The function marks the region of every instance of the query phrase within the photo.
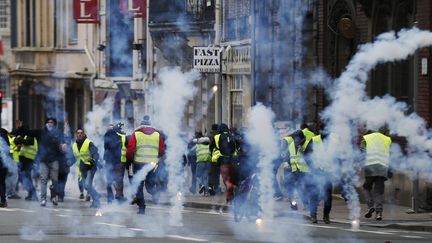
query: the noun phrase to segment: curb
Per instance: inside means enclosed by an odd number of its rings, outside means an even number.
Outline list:
[[[417,231],[432,232],[432,225],[427,225],[409,224],[398,223],[394,223],[392,224],[385,224],[381,225],[375,224],[365,224],[365,226],[379,228],[400,229],[402,230]]]
[[[396,229],[414,231],[432,232],[432,225],[426,225],[407,223],[391,223],[381,224],[361,223],[361,226],[364,226],[378,228]],[[182,206],[189,208],[196,208],[203,209],[214,210],[226,213],[229,212],[229,206],[221,204],[204,203],[198,202],[192,202],[184,202]],[[335,219],[331,219],[332,222],[341,224],[350,225],[349,221]],[[170,204],[168,201],[163,203],[158,203],[161,205],[169,206]],[[308,219],[307,215],[302,215],[307,219]],[[151,201],[150,204],[154,204]]]

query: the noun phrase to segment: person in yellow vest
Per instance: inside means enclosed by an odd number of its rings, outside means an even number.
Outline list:
[[[9,135],[8,133],[8,138],[10,146],[10,153],[14,163],[10,165],[12,166],[8,169],[8,175],[6,181],[6,185],[7,195],[8,199],[21,199],[21,198],[18,194],[18,189],[19,189],[18,185],[19,181],[19,162],[20,146],[15,144],[15,140],[16,136],[14,134],[10,133]]]
[[[88,139],[83,129],[80,128],[76,130],[76,140],[72,147],[74,156],[76,160],[77,165],[80,170],[85,189],[88,191],[92,199],[92,203],[90,207],[95,208],[100,208],[100,196],[98,192],[94,189],[93,184],[93,179],[98,167],[100,167],[98,149],[90,139]]]
[[[284,138],[286,141],[287,147],[284,160],[288,162],[288,173],[286,173],[286,183],[288,195],[288,199],[292,207],[295,211],[297,209],[297,205],[294,199],[294,191],[297,191],[298,194],[303,203],[305,209],[309,209],[309,196],[307,190],[308,184],[307,177],[310,172],[309,166],[303,156],[305,150],[308,144],[306,138],[304,134],[300,129],[290,135]]]
[[[192,150],[195,151],[196,159],[196,172],[197,180],[199,187],[199,192],[200,194],[204,193],[203,196],[208,196],[208,184],[209,174],[210,170],[211,156],[210,149],[209,151],[210,139],[207,137],[198,137],[195,145]]]
[[[104,155],[105,167],[107,182],[107,200],[109,204],[115,199],[119,202],[124,202],[126,199],[123,193],[123,180],[124,174],[126,170],[126,153],[128,138],[124,132],[122,131],[123,123],[118,123],[108,129],[104,136]],[[113,192],[112,187],[114,187],[115,191],[115,197]]]
[[[218,163],[218,159],[220,155],[220,151],[215,148],[209,152],[212,154],[210,167],[209,178],[209,195],[214,195],[218,192],[220,191],[220,186],[219,188],[220,180],[220,164]],[[215,135],[219,134],[218,133],[218,129],[219,125],[217,124],[213,124],[208,134],[208,138],[209,137],[211,141],[210,143],[213,143]]]
[[[376,213],[376,220],[382,220],[383,204],[383,198],[385,187],[384,183],[387,179],[392,177],[391,169],[389,171],[390,155],[390,149],[392,142],[391,138],[384,134],[385,129],[382,129],[383,132],[371,132],[363,136],[363,140],[361,144],[361,149],[364,150],[366,164],[364,168],[365,180],[363,187],[365,194],[368,207],[368,211],[364,214],[365,218],[370,218],[375,211]]]
[[[234,137],[231,133],[227,125],[221,122],[218,129],[218,134],[214,136],[214,140],[210,145],[209,150],[213,152],[212,156],[215,157],[216,153],[218,157],[217,161],[220,165],[220,173],[227,190],[226,197],[226,203],[231,205],[235,186],[234,158],[237,147],[236,141]]]
[[[330,213],[332,206],[333,175],[331,170],[334,166],[338,166],[337,162],[331,161],[333,164],[326,164],[329,162],[319,158],[324,152],[324,148],[323,141],[328,144],[329,142],[336,143],[339,141],[338,135],[333,133],[328,134],[324,132],[323,133],[312,137],[304,153],[304,157],[311,170],[311,179],[312,183],[309,183],[308,192],[309,190],[310,210],[311,223],[317,223],[317,210],[319,203],[321,197],[324,201],[323,216],[323,220],[325,224],[330,224]]]
[[[134,176],[142,176],[137,172],[144,171],[148,171],[143,178],[137,178],[140,182],[136,194],[136,199],[139,209],[138,214],[145,214],[146,203],[145,203],[143,189],[145,184],[146,189],[152,196],[154,201],[157,201],[159,192],[154,183],[157,178],[156,169],[160,158],[164,155],[165,145],[163,137],[151,124],[150,116],[145,115],[139,126],[132,134],[128,143],[126,155],[127,161],[133,161],[133,170]]]
[[[38,150],[38,143],[36,138],[28,135],[28,129],[24,126],[20,126],[14,131],[18,134],[13,142],[20,147],[19,156],[19,162],[20,176],[25,189],[28,193],[27,197],[25,197],[25,200],[30,201],[38,201],[38,196],[37,198],[35,187],[34,187],[31,175],[34,164]]]

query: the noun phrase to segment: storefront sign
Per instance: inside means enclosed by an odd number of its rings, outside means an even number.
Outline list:
[[[96,0],[74,0],[74,19],[75,19],[77,23],[98,23],[98,1]]]
[[[220,72],[221,68],[220,64],[221,52],[221,48],[217,47],[194,47],[194,54],[193,67],[199,71],[199,72],[208,73],[215,73]]]

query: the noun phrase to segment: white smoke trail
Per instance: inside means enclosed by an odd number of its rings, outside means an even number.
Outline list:
[[[249,128],[246,137],[247,141],[257,153],[259,157],[258,164],[259,186],[259,190],[260,194],[259,203],[262,210],[263,218],[272,219],[274,215],[273,184],[273,162],[279,155],[279,140],[276,132],[273,127],[273,122],[275,115],[272,111],[261,104],[258,104],[252,108],[248,115],[248,120]]]
[[[341,159],[344,163],[341,168],[356,168],[353,163],[356,159],[356,150],[353,145],[353,140],[357,135],[358,124],[365,124],[368,129],[376,129],[388,123],[391,133],[406,137],[409,146],[415,148],[415,154],[411,153],[416,158],[425,156],[428,150],[432,147],[431,132],[426,129],[424,121],[414,114],[408,116],[404,115],[408,107],[404,104],[396,102],[394,98],[387,96],[380,98],[376,97],[372,99],[368,98],[365,92],[366,82],[368,78],[368,72],[380,63],[403,60],[420,48],[432,45],[432,33],[415,28],[407,30],[402,30],[398,33],[390,32],[379,35],[374,43],[362,45],[347,67],[345,72],[336,80],[336,84],[330,91],[332,102],[322,113],[323,117],[327,122],[327,130],[340,136],[339,146],[343,146],[343,154],[331,154],[327,152],[326,156]],[[351,210],[351,218],[358,219],[360,210],[357,200],[353,201],[349,206]],[[420,168],[417,160],[410,160],[410,167]],[[354,191],[353,199],[358,198]]]
[[[190,99],[195,94],[196,90],[193,84],[195,80],[199,79],[199,72],[193,71],[185,73],[181,72],[180,68],[163,69],[158,77],[162,84],[154,91],[155,103],[155,123],[166,136],[166,142],[167,148],[165,161],[167,165],[168,173],[168,192],[170,196],[171,207],[169,220],[171,225],[182,225],[182,216],[181,211],[183,207],[182,202],[178,196],[178,193],[181,192],[185,179],[180,173],[182,170],[182,156],[186,148],[185,138],[182,138],[180,135],[184,126],[184,113],[188,99]]]

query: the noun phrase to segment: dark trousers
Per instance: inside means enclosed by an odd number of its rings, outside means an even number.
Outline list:
[[[135,175],[141,170],[149,170],[149,171],[146,175],[140,182],[139,186],[138,186],[136,195],[137,203],[140,208],[145,208],[145,202],[143,189],[146,188],[147,192],[153,196],[154,196],[158,193],[157,182],[156,184],[157,177],[156,173],[151,164],[149,163],[140,163],[142,164],[135,163],[133,167],[134,171],[134,175]]]
[[[114,198],[119,199],[124,197],[123,190],[124,185],[123,180],[125,169],[125,165],[121,163],[118,163],[114,164],[107,164],[106,168],[107,188],[107,197],[108,201],[112,201]],[[115,198],[113,192],[112,187],[114,187],[115,193]]]
[[[37,194],[36,193],[35,188],[33,184],[32,175],[32,171],[34,163],[33,159],[29,159],[21,156],[20,157],[19,173],[24,187],[30,197]]]
[[[365,190],[365,194],[368,207],[369,208],[375,208],[377,212],[382,212],[383,210],[383,196],[385,188],[385,184],[384,183],[386,179],[385,177],[377,176],[365,176],[365,181],[363,185],[363,189]],[[373,193],[372,191],[373,188]]]
[[[64,199],[65,195],[65,188],[69,172],[59,172],[58,181],[58,196],[60,199]]]
[[[310,212],[311,216],[316,216],[319,203],[321,197],[324,202],[324,207],[323,211],[324,215],[328,215],[330,213],[332,206],[332,194],[333,186],[331,180],[330,174],[325,172],[317,172],[312,175],[312,184],[308,183],[309,185],[307,186],[309,194],[310,202]]]
[[[2,203],[6,202],[6,183],[7,171],[8,173],[7,168],[4,168],[0,167],[0,200]]]
[[[212,188],[214,192],[218,192],[220,189],[219,190],[220,180],[220,163],[218,162],[211,162],[209,178],[209,187],[211,187]]]

